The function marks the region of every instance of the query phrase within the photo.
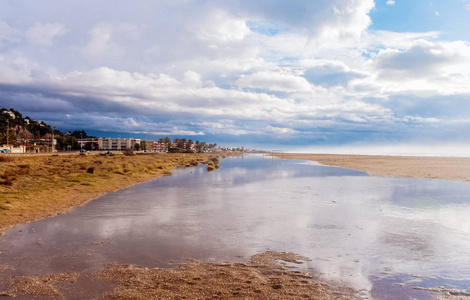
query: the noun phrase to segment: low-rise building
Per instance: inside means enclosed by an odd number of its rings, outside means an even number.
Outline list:
[[[24,145],[20,145],[16,147],[15,147],[12,145],[4,145],[0,147],[0,152],[3,153],[26,153],[26,146]]]
[[[140,145],[141,139],[127,138],[98,138],[98,147],[100,150],[104,150],[119,151],[130,149],[134,149],[136,144]]]
[[[155,144],[154,142],[152,149],[156,151],[154,152],[167,152],[168,150],[168,144],[166,143],[160,142],[156,142]]]

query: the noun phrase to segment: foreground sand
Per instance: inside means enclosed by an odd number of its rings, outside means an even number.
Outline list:
[[[450,157],[422,157],[400,156],[383,156],[361,155],[345,155],[323,154],[307,154],[285,153],[275,155],[280,158],[304,160],[316,161],[321,164],[351,169],[368,172],[375,175],[404,177],[421,178],[440,179],[462,181],[470,181],[470,158]]]
[[[299,264],[308,259],[291,253],[282,253],[270,251],[252,256],[249,263],[203,263],[195,261],[181,265],[177,268],[165,269],[154,268],[152,269],[131,265],[108,264],[102,269],[95,271],[90,274],[95,285],[109,287],[101,295],[84,293],[85,286],[80,286],[82,274],[76,272],[72,272],[48,275],[10,277],[7,281],[4,291],[0,291],[0,296],[13,297],[39,297],[43,299],[143,299],[316,299],[320,300],[337,299],[359,299],[351,289],[340,287],[332,287],[315,281],[313,277],[307,273],[286,267],[286,262],[293,264]]]

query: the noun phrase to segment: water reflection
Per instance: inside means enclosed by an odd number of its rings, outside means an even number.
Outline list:
[[[170,261],[192,258],[210,261],[245,259],[254,254],[267,250],[292,251],[312,259],[307,265],[324,278],[360,289],[364,289],[380,299],[396,299],[396,295],[424,299],[429,298],[429,293],[411,289],[415,286],[426,287],[432,283],[466,290],[470,273],[470,220],[470,184],[438,180],[373,177],[363,172],[288,160],[274,160],[256,156],[223,160],[221,169],[209,173],[202,167],[178,170],[172,177],[165,177],[110,194],[77,209],[73,213],[17,227],[9,231],[0,242],[0,262],[12,262],[19,273],[35,273],[39,270],[59,272],[71,267],[77,270],[99,266],[103,263],[113,261],[153,266],[168,266]]]

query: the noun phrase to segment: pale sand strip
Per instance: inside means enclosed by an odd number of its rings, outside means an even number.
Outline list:
[[[452,157],[423,157],[401,156],[384,156],[362,155],[345,155],[323,154],[307,154],[285,153],[279,154],[275,156],[292,159],[316,161],[324,165],[328,165],[368,172],[375,175],[405,177],[422,178],[441,179],[461,181],[470,181],[470,158]]]

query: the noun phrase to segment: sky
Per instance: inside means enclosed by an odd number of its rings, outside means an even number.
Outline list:
[[[465,152],[470,142],[470,0],[429,1],[425,0],[318,0],[312,1],[254,0],[141,0],[131,1],[97,0],[0,0],[0,107],[13,108],[36,120],[42,120],[62,131],[81,130],[102,137],[129,137],[156,139],[167,136],[189,138],[223,145],[278,149],[317,149],[349,146],[364,149],[396,147],[428,149],[445,145],[445,152],[458,146]]]

